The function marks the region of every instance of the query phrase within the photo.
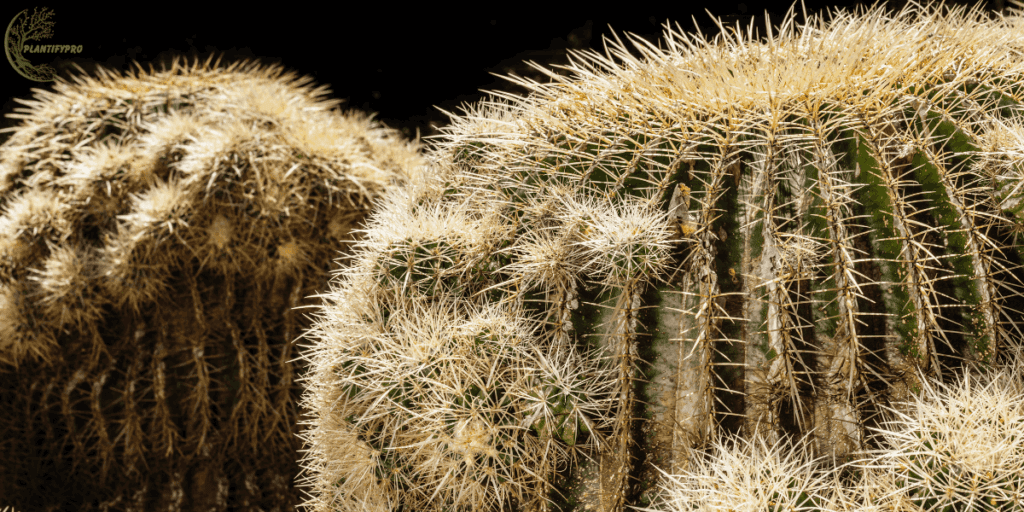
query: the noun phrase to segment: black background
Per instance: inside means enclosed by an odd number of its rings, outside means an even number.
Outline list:
[[[267,64],[278,63],[302,76],[311,75],[317,84],[329,84],[333,97],[346,99],[341,108],[355,108],[376,114],[377,119],[410,137],[431,135],[449,119],[439,108],[458,114],[460,105],[485,98],[484,90],[501,90],[522,94],[525,90],[495,75],[514,74],[544,79],[524,62],[529,60],[548,66],[567,63],[567,49],[602,48],[603,37],[631,32],[656,43],[667,19],[693,33],[695,24],[709,37],[719,32],[708,11],[726,24],[747,26],[752,19],[763,37],[766,10],[773,24],[779,23],[792,4],[752,0],[712,2],[623,2],[617,8],[589,5],[567,8],[548,3],[535,8],[526,4],[499,2],[459,8],[433,4],[410,7],[372,1],[356,3],[336,3],[322,10],[311,9],[306,2],[282,3],[275,7],[222,7],[232,4],[143,2],[117,8],[89,2],[68,5],[7,2],[0,9],[3,29],[21,10],[47,6],[54,11],[54,36],[35,44],[82,44],[82,54],[27,54],[34,63],[51,63],[63,77],[76,73],[73,62],[92,74],[97,66],[128,71],[133,60],[158,69],[174,56],[223,55],[222,63],[251,58]],[[31,88],[51,88],[51,83],[32,82],[18,74],[6,61],[0,63],[0,102],[3,128],[19,122],[5,117],[20,105],[13,98],[31,98]],[[804,0],[808,14],[825,9],[867,7],[867,2],[828,2]],[[1002,1],[990,0],[979,2],[989,12],[998,9]],[[898,8],[907,2],[892,0],[880,2],[889,9]],[[946,2],[950,5],[972,5],[978,2]],[[795,6],[798,21],[802,19],[799,0]]]

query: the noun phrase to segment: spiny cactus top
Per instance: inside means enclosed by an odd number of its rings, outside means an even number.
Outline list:
[[[23,121],[0,149],[0,403],[6,412],[0,419],[0,495],[20,508],[97,509],[113,506],[144,510],[208,510],[291,507],[296,501],[298,397],[294,339],[307,322],[295,308],[326,286],[330,273],[375,199],[387,188],[417,180],[424,164],[417,147],[363,114],[338,112],[324,85],[315,89],[279,68],[240,63],[224,67],[206,62],[122,75],[101,70],[98,76],[56,82],[52,91],[39,90],[19,116]]]
[[[106,302],[138,310],[158,300],[172,269],[193,257],[203,266],[252,274],[295,272],[334,258],[334,253],[304,234],[312,231],[322,241],[343,239],[349,233],[343,211],[367,208],[368,199],[417,170],[415,150],[393,142],[395,134],[372,126],[370,119],[358,114],[341,116],[329,110],[340,101],[322,99],[326,86],[313,90],[278,69],[235,64],[225,70],[204,66],[180,67],[176,60],[170,70],[117,76],[101,69],[99,77],[76,78],[74,83],[57,81],[53,91],[39,90],[25,113],[11,115],[24,120],[0,150],[0,190],[3,215],[0,219],[0,319],[0,363],[15,364],[27,356],[44,357],[55,347],[59,331],[69,329],[86,332],[102,316]]]
[[[661,47],[636,39],[637,59],[619,42],[605,54],[576,53],[565,77],[552,72],[550,84],[522,82],[533,94],[484,103],[457,117],[433,151],[434,171],[430,184],[397,192],[375,216],[359,259],[325,306],[329,318],[314,331],[318,340],[307,354],[313,368],[305,405],[313,414],[308,465],[324,510],[365,504],[367,495],[400,504],[434,476],[416,461],[450,457],[449,448],[425,448],[396,435],[419,419],[461,413],[458,406],[419,408],[416,394],[434,396],[448,381],[412,379],[412,394],[398,393],[397,367],[371,372],[354,363],[421,318],[417,304],[440,302],[468,312],[501,304],[508,314],[540,322],[529,340],[541,347],[578,345],[605,351],[600,370],[613,376],[615,403],[608,430],[575,439],[597,442],[600,475],[592,477],[520,460],[544,481],[530,493],[481,478],[495,496],[545,506],[536,496],[585,501],[573,479],[599,496],[585,504],[615,511],[644,501],[655,466],[684,469],[694,452],[728,430],[768,436],[815,432],[815,451],[845,455],[868,446],[867,431],[883,407],[919,391],[921,376],[940,378],[951,369],[1018,362],[1023,260],[1014,235],[1021,230],[1020,103],[1024,96],[1024,20],[1018,15],[989,20],[981,12],[912,6],[891,17],[880,9],[858,14],[839,12],[829,22],[817,16],[796,28],[792,13],[761,42],[736,27],[710,42],[668,28]],[[451,479],[429,498],[437,508],[487,509],[492,503],[459,501],[461,480]],[[368,453],[359,477],[329,459],[337,453]],[[475,467],[501,475],[501,460],[482,457]],[[393,424],[371,420],[377,408],[395,410]],[[530,420],[522,420],[520,443],[532,443]],[[577,404],[602,399],[600,394],[578,393]],[[430,435],[453,435],[441,422]]]

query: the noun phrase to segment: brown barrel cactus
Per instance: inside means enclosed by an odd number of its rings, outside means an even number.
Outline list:
[[[361,113],[338,111],[325,86],[313,89],[310,80],[248,63],[183,65],[176,60],[168,70],[120,74],[101,70],[98,76],[56,82],[52,91],[40,90],[15,117],[23,119],[0,149],[0,414],[0,503],[22,510],[289,510],[301,499],[293,481],[298,473],[298,337],[308,320],[299,308],[326,287],[332,266],[344,256],[373,200],[385,190],[418,179],[423,163],[416,147]]]

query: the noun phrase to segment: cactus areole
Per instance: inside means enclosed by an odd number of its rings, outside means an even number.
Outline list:
[[[0,501],[23,510],[269,510],[297,505],[299,368],[294,341],[309,322],[296,307],[326,288],[331,268],[380,192],[416,177],[422,164],[416,148],[364,115],[333,110],[338,101],[323,99],[328,89],[305,86],[311,80],[246,63],[222,67],[209,61],[122,75],[106,71],[57,83],[11,117],[23,119],[0,149],[0,402]]]
[[[325,296],[322,318],[309,333],[309,381],[303,404],[311,416],[305,461],[316,510],[600,510],[616,512],[648,504],[659,473],[686,471],[724,433],[771,441],[806,436],[809,452],[842,460],[876,445],[869,433],[883,409],[917,395],[924,379],[946,379],[954,371],[1002,367],[1020,361],[1021,262],[1024,132],[1019,106],[1024,98],[1024,25],[1019,15],[989,20],[981,12],[912,6],[892,16],[880,9],[795,24],[793,12],[765,38],[727,26],[713,42],[667,27],[661,46],[642,41],[574,55],[567,75],[552,73],[550,83],[519,82],[533,93],[485,102],[456,117],[432,151],[432,174],[423,183],[391,192],[373,216],[354,261]],[[459,335],[482,314],[516,336]],[[476,358],[462,373],[447,368],[448,360]],[[790,503],[810,503],[797,491]]]

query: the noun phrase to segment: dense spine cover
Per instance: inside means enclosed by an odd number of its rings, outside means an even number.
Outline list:
[[[293,74],[244,62],[222,67],[209,61],[157,71],[78,77],[37,93],[15,117],[23,119],[0,149],[0,399],[0,501],[23,510],[268,510],[297,504],[299,392],[296,338],[309,322],[297,307],[326,286],[330,270],[378,195],[417,176],[423,163],[415,147],[360,113],[339,113],[325,86],[314,89]]]
[[[799,437],[808,453],[838,461],[875,449],[883,411],[908,409],[930,381],[1020,366],[1022,296],[1020,234],[1020,102],[1024,100],[1021,17],[986,19],[979,12],[914,6],[892,16],[878,9],[795,25],[792,14],[760,43],[736,26],[711,43],[668,28],[661,47],[636,39],[637,58],[618,41],[605,54],[575,54],[567,77],[553,73],[550,84],[524,83],[532,95],[482,104],[453,119],[453,124],[433,150],[434,174],[382,205],[366,235],[382,241],[356,248],[363,270],[344,275],[328,298],[309,353],[311,383],[303,404],[311,413],[307,465],[318,510],[492,510],[509,503],[524,509],[551,507],[619,511],[649,502],[661,469],[676,474],[696,468],[703,451],[733,434],[753,447]],[[354,394],[367,412],[397,401],[388,384],[358,385],[345,367],[362,350],[377,350],[416,318],[422,302],[470,312],[502,303],[514,325],[540,322],[526,339],[540,350],[569,345],[594,349],[616,400],[606,430],[552,442],[586,454],[576,465],[554,466],[535,456],[520,461],[542,485],[511,491],[494,486],[491,500],[465,500],[455,480],[429,480],[419,468],[394,468],[401,476],[354,481],[329,460],[332,453],[367,453],[366,476],[391,457],[447,457],[450,449],[379,438],[374,424],[340,415]],[[473,241],[425,258],[389,279],[373,278],[373,268],[394,268],[391,242],[423,223],[423,212],[453,221],[426,237],[432,247],[457,237]],[[988,495],[987,502],[1004,503],[1024,460],[1019,442],[1005,452],[1002,495]],[[756,498],[805,510],[840,500],[810,491]],[[977,503],[976,491],[950,490],[951,504]],[[538,440],[528,418],[515,441],[529,447]],[[365,498],[376,481],[391,482],[376,504]],[[408,416],[432,415],[452,404],[405,409]],[[423,380],[426,395],[450,384]],[[972,468],[984,474],[996,471],[990,461]],[[354,315],[386,307],[383,318]],[[482,457],[474,464],[497,468],[497,459]],[[582,400],[600,401],[599,394],[580,394]]]

